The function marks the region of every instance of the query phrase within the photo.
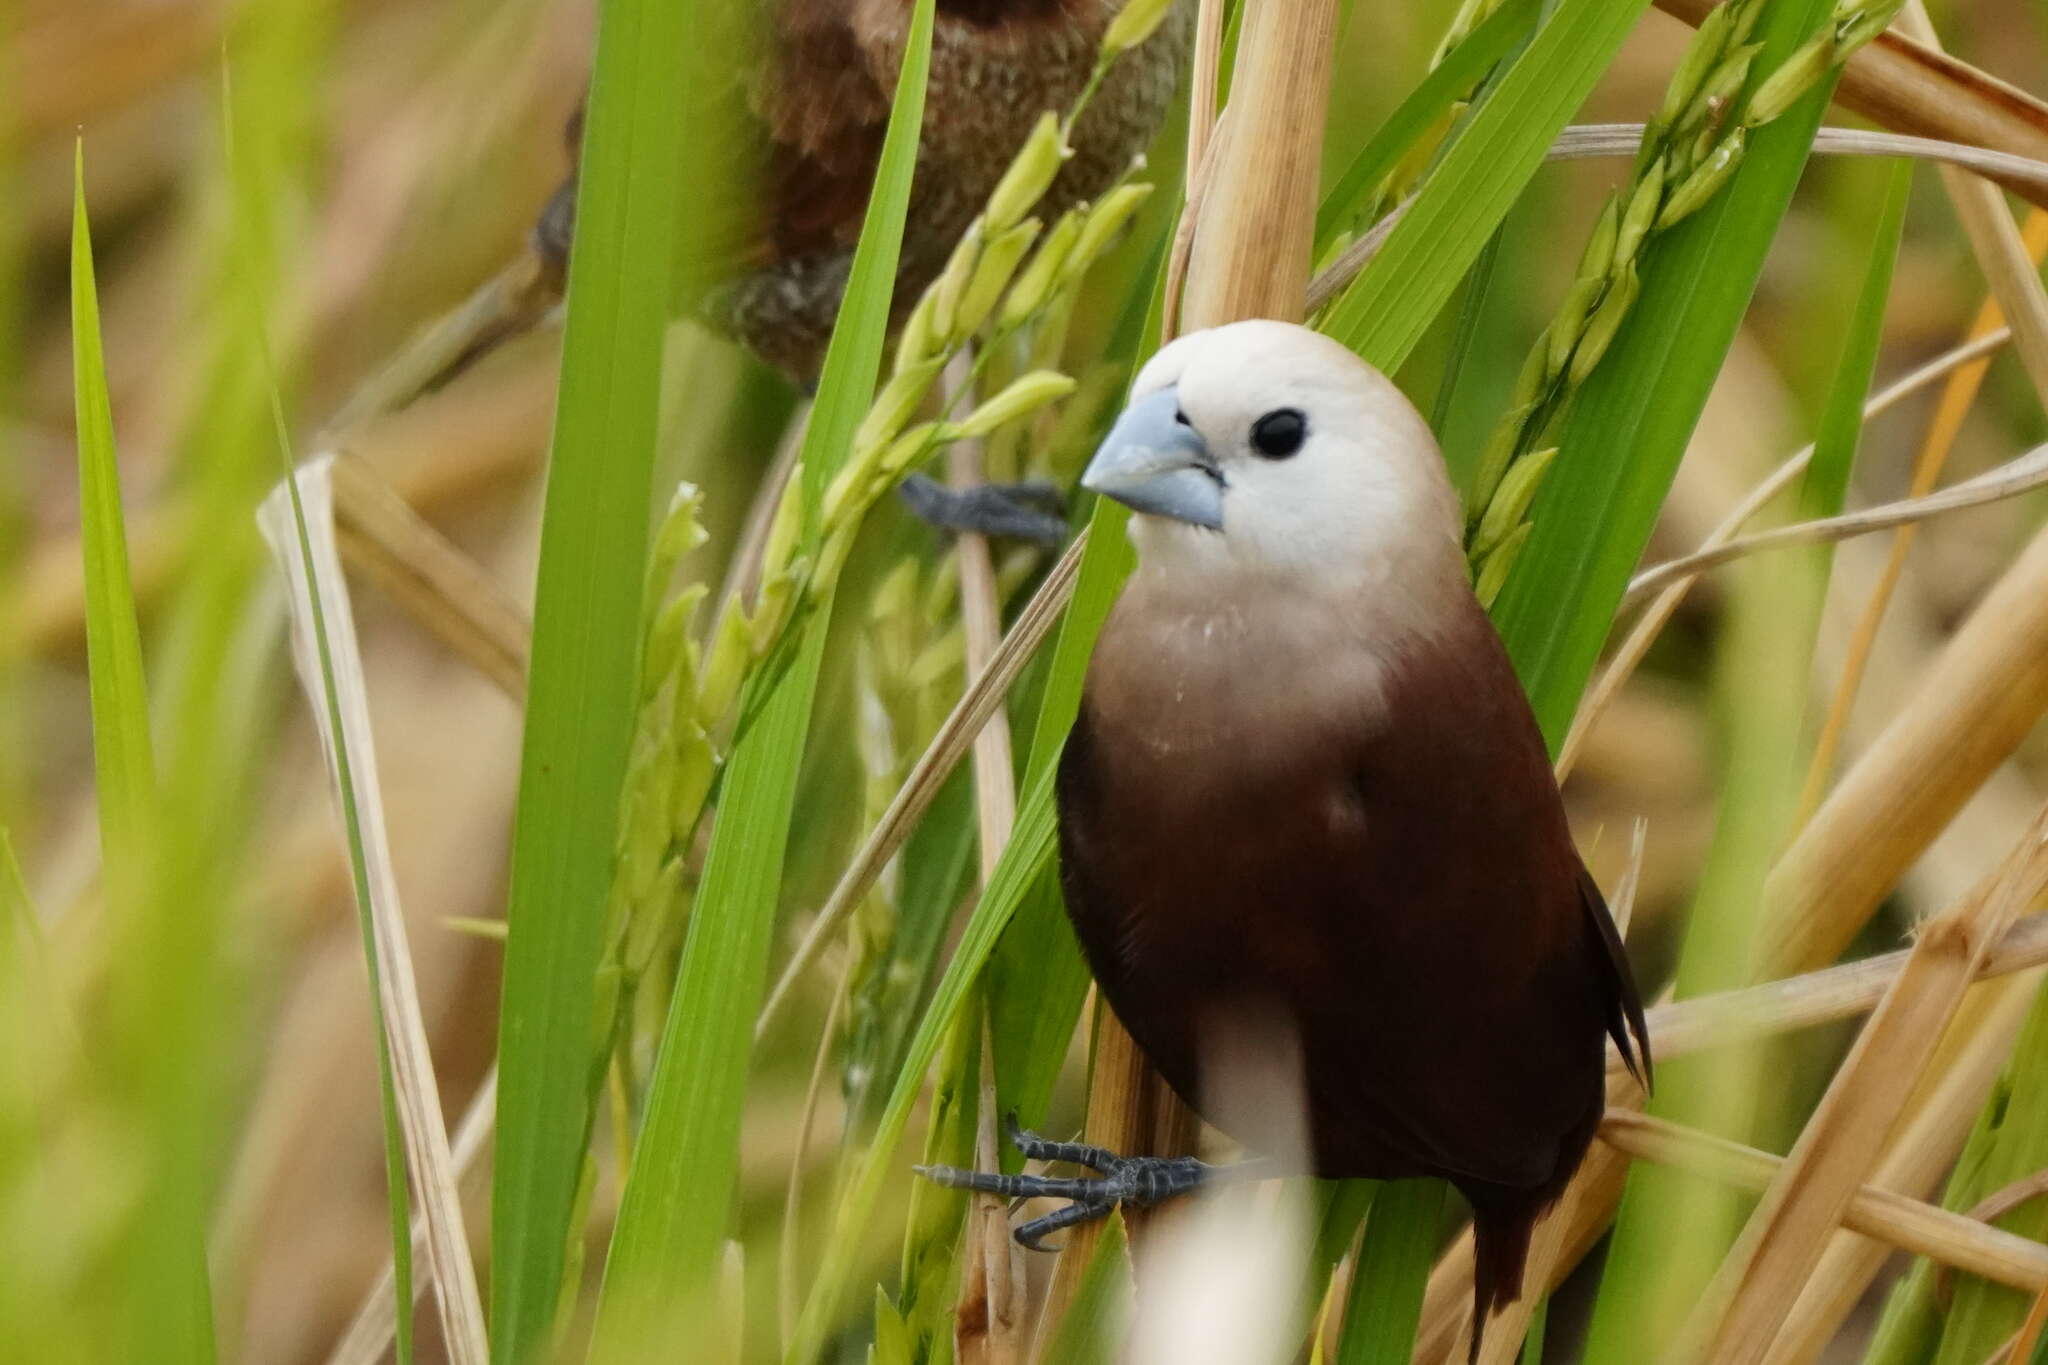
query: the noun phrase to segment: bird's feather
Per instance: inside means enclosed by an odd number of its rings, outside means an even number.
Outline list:
[[[1394,642],[1376,635],[1371,603],[1341,609],[1250,587],[1227,604],[1192,600],[1140,572],[1098,642],[1081,715],[1060,768],[1061,845],[1069,912],[1106,998],[1170,1084],[1202,1110],[1201,1064],[1219,1029],[1242,1017],[1278,1018],[1293,1031],[1302,1057],[1315,1169],[1324,1177],[1447,1177],[1469,1197],[1479,1221],[1481,1314],[1515,1297],[1530,1227],[1577,1167],[1603,1109],[1602,1031],[1611,1027],[1630,1058],[1628,1026],[1640,1030],[1640,1004],[1610,921],[1571,842],[1542,742],[1500,642],[1467,592],[1429,634]],[[1207,1115],[1242,1138],[1256,1116]]]

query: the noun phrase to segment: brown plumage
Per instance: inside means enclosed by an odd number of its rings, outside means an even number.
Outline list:
[[[1335,343],[1294,326],[1257,321],[1191,335],[1155,356],[1083,482],[1130,505],[1139,565],[1100,636],[1058,775],[1059,836],[1068,912],[1105,999],[1160,1073],[1200,1113],[1256,1146],[1268,1125],[1260,1113],[1221,1110],[1202,1070],[1251,1026],[1277,1027],[1300,1062],[1313,1169],[1324,1177],[1444,1177],[1463,1191],[1476,1216],[1476,1322],[1518,1296],[1531,1226],[1575,1172],[1603,1112],[1605,1034],[1648,1073],[1640,1002],[1605,904],[1574,849],[1539,731],[1503,646],[1466,582],[1458,509],[1429,430],[1392,384]],[[1128,1180],[1078,1201],[1101,1209],[1138,1186]]]
[[[912,10],[911,0],[770,0],[765,49],[734,84],[747,109],[740,119],[743,159],[757,168],[756,195],[715,273],[726,278],[702,305],[714,323],[798,379],[815,378],[838,306],[871,187]],[[938,0],[924,125],[897,283],[898,321],[936,274],[1040,115],[1069,108],[1093,68],[1103,31],[1121,7],[1120,0]],[[1180,81],[1193,5],[1182,0],[1152,39],[1120,58],[1074,131],[1074,152],[1038,212],[1047,219],[1105,189],[1149,143]],[[573,175],[545,212],[537,235],[545,252],[565,257],[573,205]],[[572,163],[578,139],[572,122]]]

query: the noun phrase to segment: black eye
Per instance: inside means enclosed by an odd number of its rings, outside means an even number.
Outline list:
[[[1303,413],[1294,409],[1279,409],[1262,415],[1252,426],[1251,443],[1255,451],[1264,457],[1275,459],[1287,458],[1298,452],[1306,436],[1306,419]]]

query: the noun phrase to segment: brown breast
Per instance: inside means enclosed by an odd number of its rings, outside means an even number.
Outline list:
[[[1105,994],[1167,1079],[1197,1103],[1205,1030],[1275,1011],[1291,1022],[1306,1060],[1312,1134],[1322,1174],[1386,1176],[1432,1173],[1526,1188],[1551,1178],[1599,1102],[1603,1023],[1611,994],[1588,934],[1574,854],[1538,736],[1497,641],[1475,604],[1437,636],[1385,650],[1339,621],[1307,631],[1283,609],[1176,613],[1128,595],[1099,644],[1083,710],[1060,771],[1061,838],[1069,911]]]

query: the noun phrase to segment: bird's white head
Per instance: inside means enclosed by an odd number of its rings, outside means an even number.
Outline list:
[[[1423,419],[1390,380],[1338,343],[1305,328],[1273,321],[1247,321],[1189,334],[1161,349],[1139,372],[1131,400],[1083,475],[1082,484],[1134,509],[1130,534],[1145,566],[1187,581],[1217,575],[1309,580],[1329,588],[1359,589],[1390,581],[1464,580],[1459,511],[1436,443]]]

